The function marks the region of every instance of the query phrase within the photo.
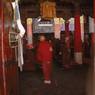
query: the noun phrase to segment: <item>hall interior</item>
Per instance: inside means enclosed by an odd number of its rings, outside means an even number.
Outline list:
[[[0,37],[0,73],[0,95],[93,95],[95,94],[94,90],[95,84],[94,79],[95,81],[95,61],[94,63],[95,57],[95,40],[94,42],[95,36],[94,31],[95,7],[94,9],[95,4],[95,0],[1,0],[0,3],[0,20],[1,24],[0,29],[1,32]],[[39,62],[36,55],[37,53],[37,46],[39,42],[39,37],[40,35],[44,35],[48,41],[52,44],[53,51],[52,70],[52,80],[51,84],[48,85],[44,83],[42,68],[39,64]],[[15,2],[14,4],[12,3]]]

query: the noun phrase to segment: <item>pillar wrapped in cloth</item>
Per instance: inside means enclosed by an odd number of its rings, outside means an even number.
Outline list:
[[[29,49],[33,48],[33,41],[32,28],[32,18],[28,18],[27,21],[27,45]]]
[[[75,26],[74,39],[74,50],[75,58],[75,62],[78,64],[82,64],[82,44],[81,35],[81,31],[80,18],[80,14],[77,12],[76,11],[75,18]]]
[[[93,28],[93,31],[90,32],[92,32],[91,35],[91,52],[92,50],[91,54],[92,58],[91,61],[92,59],[91,63],[92,63],[90,67],[91,67],[89,71],[90,71],[87,83],[87,95],[95,95],[95,0],[93,0],[93,13],[94,23],[92,22],[94,24],[92,28]],[[89,25],[91,23],[90,21]]]

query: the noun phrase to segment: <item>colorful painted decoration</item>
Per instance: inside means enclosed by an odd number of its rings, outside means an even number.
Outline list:
[[[27,45],[29,49],[33,48],[33,41],[32,28],[32,18],[27,18],[27,43],[28,41]]]
[[[60,18],[54,18],[54,36],[56,39],[60,39],[61,35],[60,37],[61,31],[61,27]]]

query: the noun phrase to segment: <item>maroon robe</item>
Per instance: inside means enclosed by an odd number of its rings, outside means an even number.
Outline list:
[[[52,45],[47,41],[43,41],[39,43],[37,50],[37,58],[41,63],[42,68],[45,81],[46,80],[51,80],[51,68],[52,54],[52,49],[51,51]]]
[[[52,51],[49,49],[52,48],[51,44],[47,41],[42,41],[44,42],[40,42],[38,46],[37,53],[37,59],[42,62],[47,61],[51,61],[52,59]]]

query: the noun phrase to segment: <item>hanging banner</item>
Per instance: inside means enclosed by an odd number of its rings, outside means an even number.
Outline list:
[[[74,32],[75,30],[75,19],[74,18],[70,18],[69,21],[69,31]]]
[[[60,18],[54,18],[54,36],[56,39],[60,39],[61,35],[60,36],[61,32],[61,27]]]
[[[20,12],[19,7],[18,0],[15,0],[15,2],[12,2],[12,6],[14,11],[14,20],[16,21],[17,25],[18,28],[20,32],[19,33],[17,36],[18,39],[18,35],[22,38],[23,37],[25,33],[25,29],[22,24],[21,21]]]
[[[61,30],[61,31],[65,31],[65,20],[62,18],[60,18]]]
[[[20,69],[20,71],[23,71],[23,66],[24,62],[23,55],[23,43],[21,38],[19,36],[18,41],[18,66]]]
[[[60,18],[54,18],[54,24],[60,24]]]
[[[53,33],[54,31],[54,26],[53,28],[54,24],[54,20],[52,19],[48,21],[49,20],[43,21],[41,21],[37,22],[39,21],[35,18],[31,19],[34,21],[32,21],[33,25],[32,29],[33,27],[32,32],[35,33]]]
[[[60,39],[60,33],[61,35],[60,26],[61,28],[60,24],[55,24],[54,27],[54,35],[56,39]]]
[[[22,24],[21,22],[20,13],[19,7],[18,0],[14,0],[16,1],[12,2],[12,6],[14,11],[14,21],[16,22],[17,26],[18,30],[19,28],[19,33],[17,34],[16,39],[18,39],[18,65],[20,69],[21,72],[23,69],[24,60],[23,59],[23,48],[22,37],[23,37],[25,33],[25,29]]]
[[[29,49],[33,48],[33,41],[32,28],[32,18],[28,18],[27,21],[27,45]]]
[[[81,32],[81,39],[83,43],[84,41],[84,18],[83,14],[80,18],[80,22]]]
[[[93,18],[89,16],[89,33],[94,33],[95,32],[95,28],[94,19]]]

